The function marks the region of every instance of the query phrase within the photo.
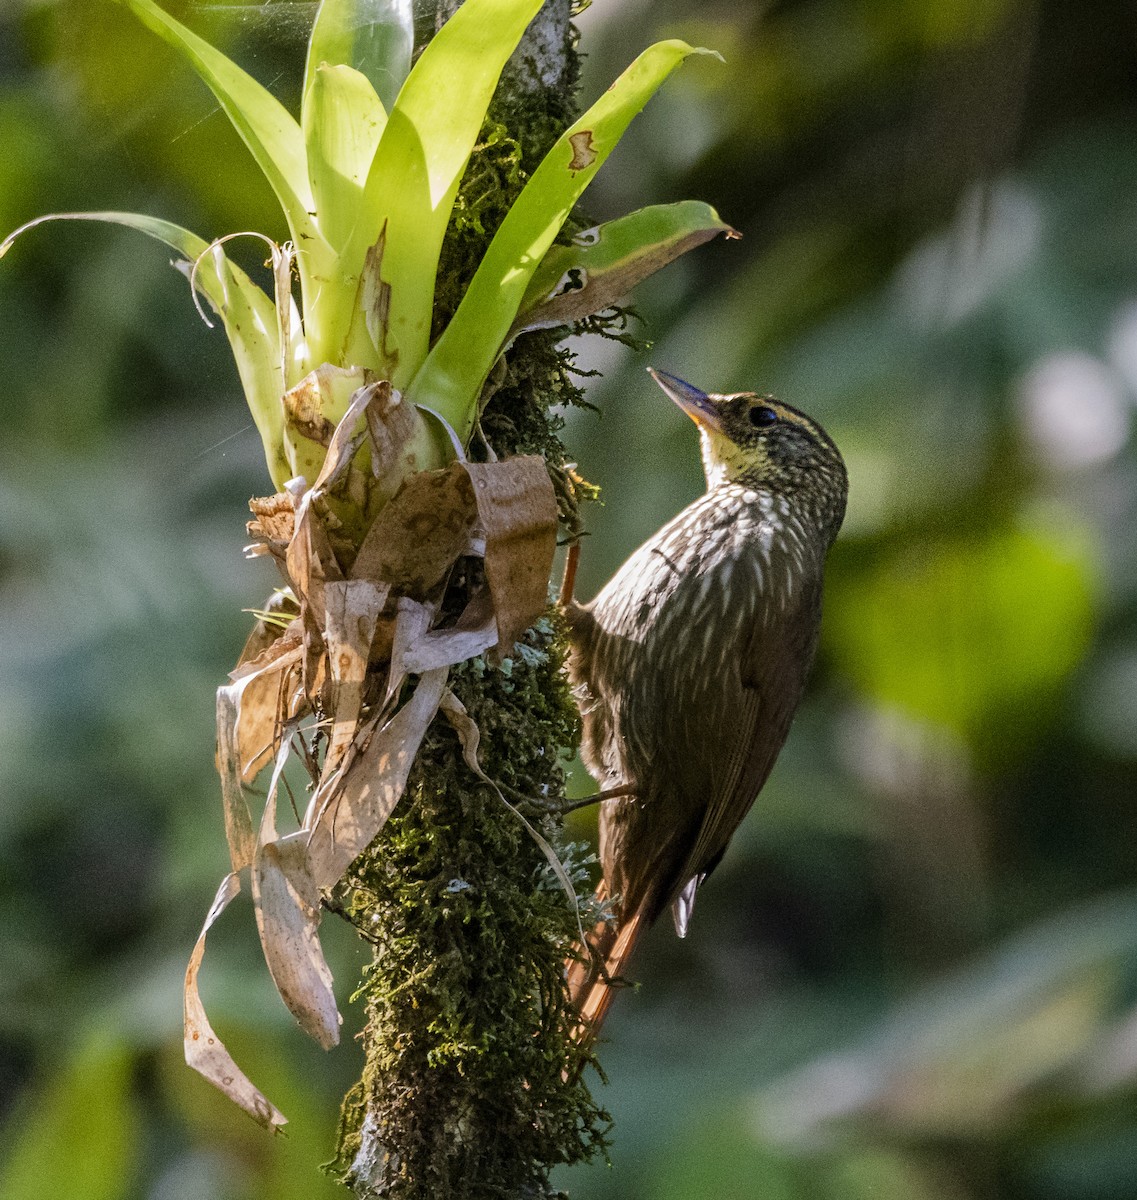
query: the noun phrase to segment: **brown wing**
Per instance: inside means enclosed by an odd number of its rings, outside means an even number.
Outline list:
[[[802,597],[802,604],[789,620],[777,622],[771,627],[756,624],[740,663],[741,697],[731,738],[723,739],[728,754],[708,802],[700,829],[679,876],[674,914],[678,933],[684,936],[694,898],[694,890],[717,864],[732,837],[764,785],[787,738],[815,650],[820,598],[816,591]]]

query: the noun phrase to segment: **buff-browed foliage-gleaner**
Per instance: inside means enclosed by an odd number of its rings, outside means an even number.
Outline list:
[[[764,395],[709,395],[675,377],[652,371],[661,388],[698,424],[708,490],[632,554],[593,601],[584,605],[565,599],[573,646],[569,667],[584,719],[582,758],[601,790],[600,851],[603,875],[598,894],[611,905],[616,920],[601,923],[568,968],[569,989],[580,1014],[582,1038],[595,1038],[639,937],[670,905],[678,935],[686,934],[697,890],[721,859],[729,841],[763,786],[788,734],[815,652],[820,627],[823,566],[846,512],[847,474],[839,451],[825,431],[805,413]]]

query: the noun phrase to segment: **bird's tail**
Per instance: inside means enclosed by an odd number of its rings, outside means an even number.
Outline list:
[[[608,921],[598,922],[584,947],[579,947],[567,964],[566,978],[570,999],[579,1015],[573,1039],[580,1048],[587,1048],[599,1034],[602,1024],[620,986],[623,974],[639,939],[649,925],[641,908],[629,918],[614,925]],[[597,891],[598,899],[603,900],[606,894],[603,881]]]

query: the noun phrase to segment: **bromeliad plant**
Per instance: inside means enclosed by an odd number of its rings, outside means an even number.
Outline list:
[[[467,444],[478,419],[478,400],[488,373],[510,341],[525,329],[567,323],[607,307],[642,279],[690,247],[728,229],[707,205],[692,202],[650,207],[549,252],[573,206],[635,116],[674,68],[697,49],[677,40],[648,48],[562,137],[530,179],[491,243],[455,315],[433,346],[429,344],[438,258],[455,198],[501,72],[542,0],[466,0],[410,68],[411,15],[408,0],[322,0],[309,42],[299,123],[256,79],[149,0],[117,0],[187,58],[213,92],[273,188],[287,221],[291,243],[270,246],[275,294],[270,298],[224,252],[225,237],[210,243],[178,225],[147,215],[113,212],[53,214],[25,224],[4,242],[0,253],[30,227],[54,219],[99,220],[131,226],[165,243],[182,256],[194,286],[223,321],[275,485],[297,476],[314,479],[324,460],[327,436],[312,436],[342,419],[352,392],[368,379],[386,379],[412,403],[431,409]],[[448,455],[447,441],[424,435],[412,462],[419,469],[440,465]],[[376,88],[403,80],[389,113]],[[401,26],[407,36],[376,39],[371,30]]]
[[[693,246],[729,229],[706,204],[692,202],[650,207],[555,244],[575,203],[642,106],[694,48],[675,40],[652,45],[554,144],[504,216],[448,324],[430,344],[440,253],[458,190],[502,71],[542,0],[466,0],[411,65],[412,26],[409,0],[323,0],[313,23],[298,120],[239,66],[149,0],[117,0],[188,60],[216,97],[276,193],[292,239],[282,246],[269,241],[273,286],[268,295],[225,252],[232,234],[211,242],[160,218],[123,212],[59,213],[25,225],[0,246],[0,256],[24,230],[53,218],[107,221],[141,230],[177,251],[184,272],[224,326],[278,495],[253,503],[255,551],[276,557],[289,585],[275,615],[267,613],[218,702],[219,757],[232,870],[223,882],[186,974],[187,1059],[260,1121],[275,1125],[285,1119],[238,1070],[205,1019],[195,985],[206,931],[238,890],[248,867],[265,956],[282,996],[303,1027],[327,1047],[336,1042],[340,1020],[316,934],[322,901],[374,838],[400,799],[425,729],[441,710],[458,733],[469,768],[487,783],[478,762],[478,730],[446,685],[449,667],[482,653],[502,659],[545,607],[558,516],[552,487],[540,457],[467,463],[491,371],[519,335],[533,329],[568,326],[613,305],[639,281]],[[323,755],[306,754],[315,789],[299,830],[283,836],[276,828],[276,789],[301,719],[317,717]],[[442,596],[458,562],[478,560],[460,617],[443,616]],[[270,763],[275,763],[260,827],[254,828],[244,788]],[[554,873],[571,894],[566,868],[531,825]]]

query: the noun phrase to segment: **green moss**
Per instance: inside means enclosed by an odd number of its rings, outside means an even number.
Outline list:
[[[349,916],[374,942],[377,951],[360,993],[366,1005],[366,1066],[362,1081],[346,1103],[337,1168],[360,1193],[413,1199],[548,1195],[547,1176],[552,1165],[586,1160],[604,1147],[608,1118],[589,1095],[579,1070],[566,1068],[577,1056],[569,1040],[572,1018],[564,992],[563,965],[578,932],[576,911],[524,824],[465,766],[457,737],[441,717],[429,730],[402,806],[355,870]],[[563,640],[551,621],[541,621],[506,667],[494,670],[479,659],[455,669],[451,685],[481,730],[481,762],[488,776],[520,795],[557,798],[563,795],[562,747],[575,745],[579,722],[562,671]],[[360,1190],[352,1163],[364,1142],[360,1132],[365,1119],[386,1150],[381,1188]],[[555,842],[561,825],[533,803],[525,815]],[[585,862],[574,863],[568,862],[581,890],[587,889]],[[377,1179],[374,1165],[362,1173]]]

